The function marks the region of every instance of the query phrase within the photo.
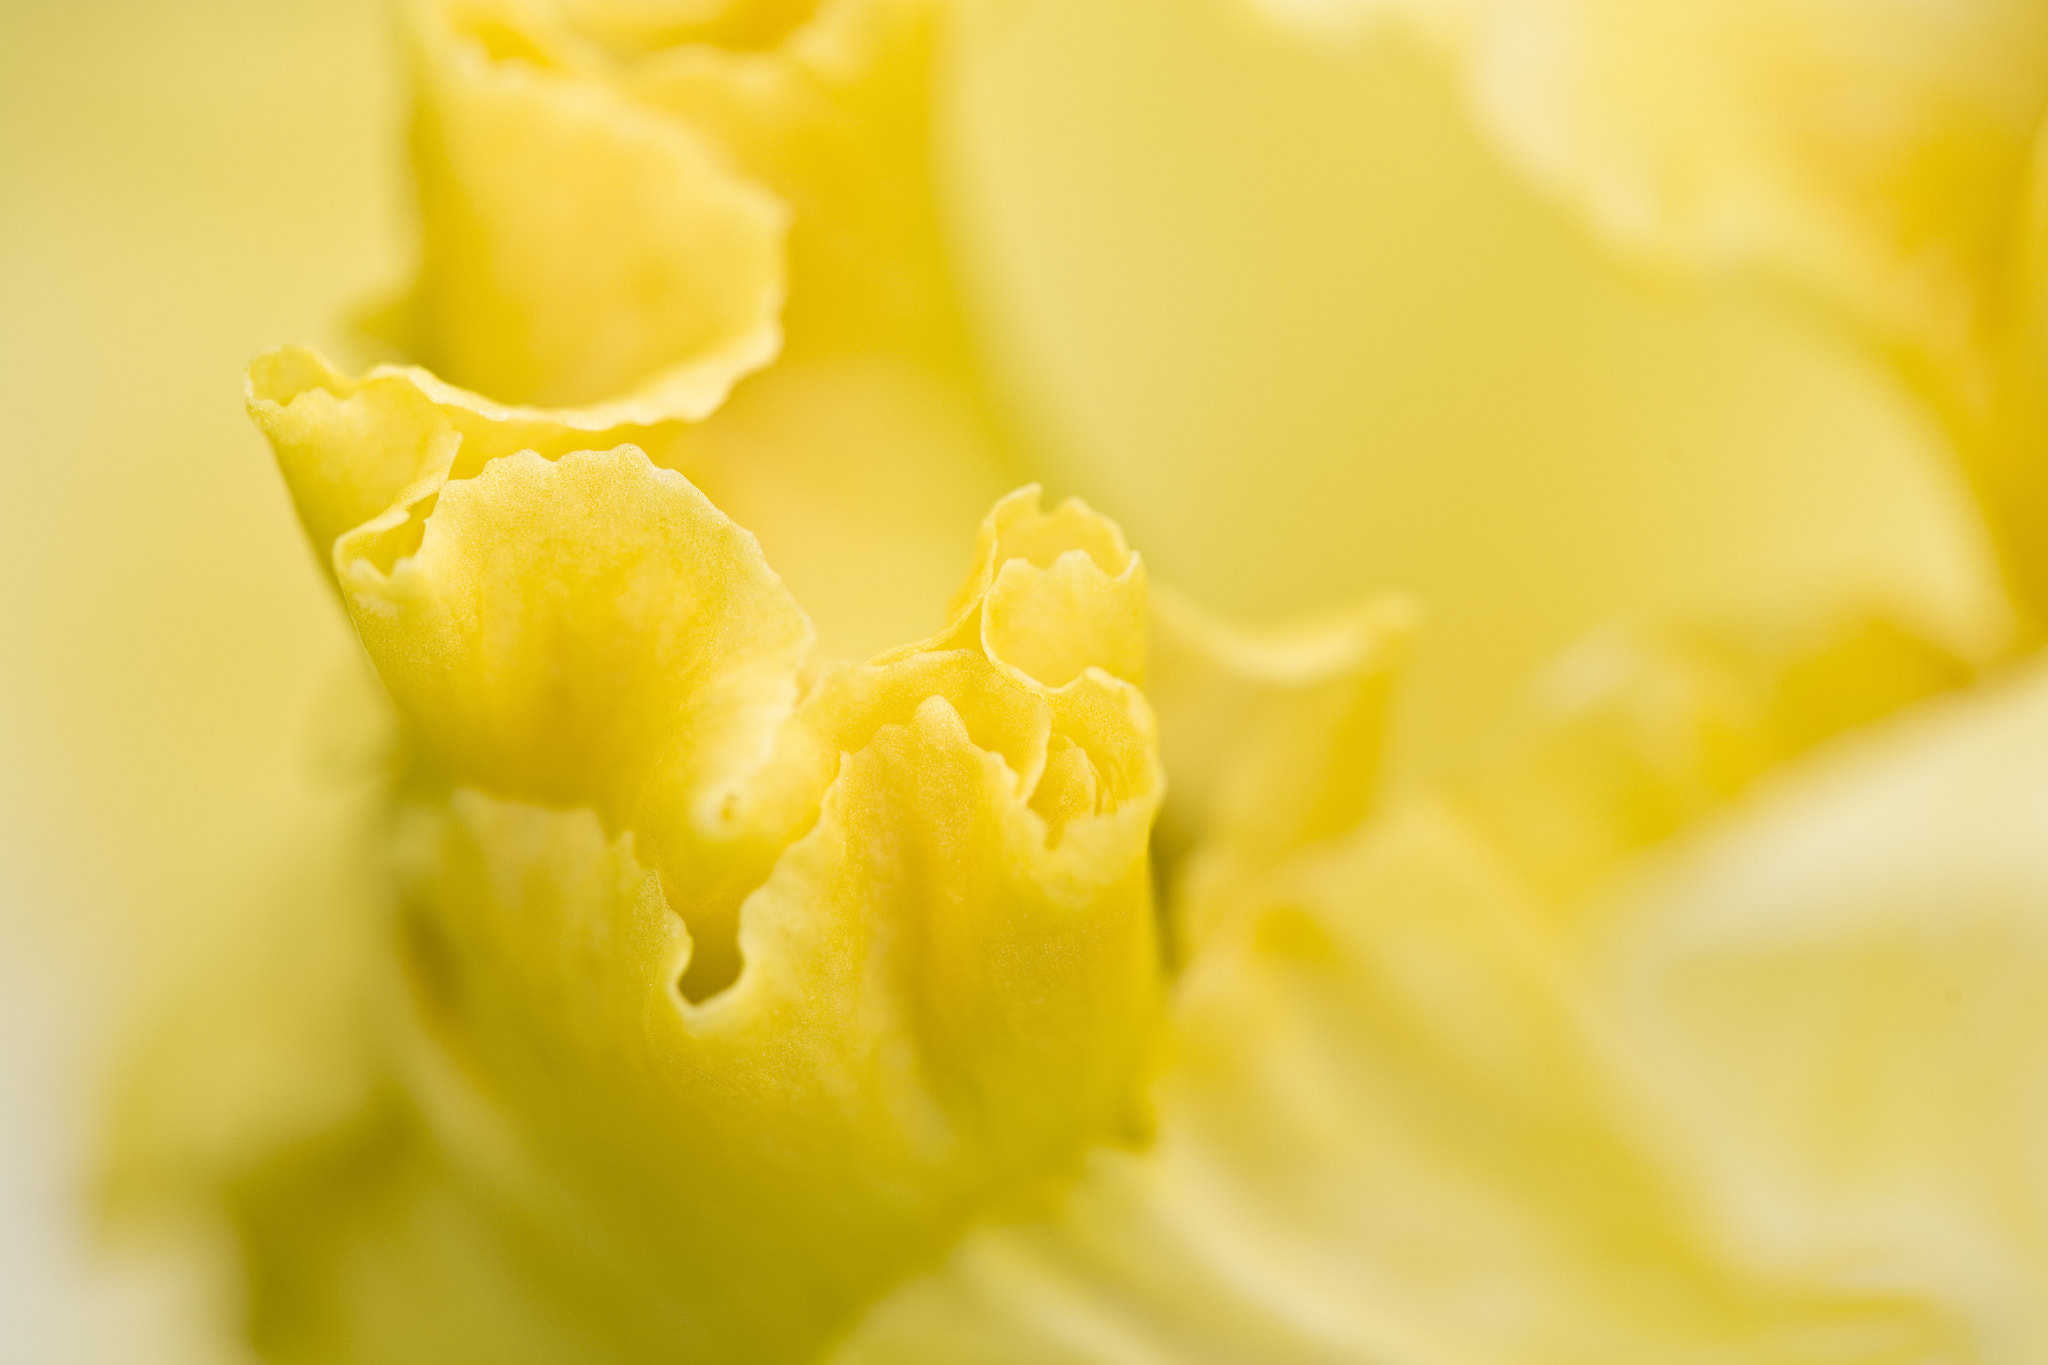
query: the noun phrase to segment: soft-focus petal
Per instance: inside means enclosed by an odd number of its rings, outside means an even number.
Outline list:
[[[423,250],[418,282],[384,327],[408,353],[457,382],[509,401],[561,405],[605,403],[618,420],[701,419],[723,401],[734,381],[771,360],[779,347],[787,212],[769,192],[733,172],[712,144],[688,126],[639,107],[571,65],[570,57],[519,22],[518,6],[422,0],[407,7],[417,87],[413,142]]]
[[[1853,751],[1852,734],[1966,678],[1963,666],[1883,618],[1851,618],[1818,626],[1647,632],[1597,641],[1559,670],[1522,746],[1499,771],[1444,798],[1405,801],[1355,831],[1202,885],[1196,950],[1174,992],[1165,1068],[1155,1090],[1157,1141],[1145,1154],[1101,1153],[1054,1214],[982,1226],[936,1272],[884,1301],[846,1350],[846,1361],[1522,1361],[1787,1359],[1904,1365],[1970,1339],[1928,1282],[1871,1278],[1853,1258],[1787,1253],[1704,1177],[1716,1161],[1744,1170],[1742,1147],[1718,1140],[1720,1119],[1666,1102],[1661,1055],[1642,1052],[1644,1010],[1672,1012],[1663,991],[1691,961],[1661,928],[1659,901],[1612,903],[1611,889],[1661,843],[1731,817],[1786,833],[1740,801],[1802,754]],[[1769,1084],[1774,1069],[1744,1059],[1771,1050],[1754,1029],[1723,1046],[1718,1014],[1662,1021],[1665,1039],[1711,1048],[1725,1079]],[[1619,936],[1622,992],[1587,978],[1585,964]],[[1730,1116],[1771,1108],[1760,1090],[1729,1101]],[[1743,982],[1733,980],[1708,1005],[1739,1012]],[[1853,839],[1838,831],[1835,864],[1853,866]],[[1879,1066],[1875,1053],[1843,1061],[1847,1075]],[[1791,1009],[1803,975],[1779,975]],[[1674,875],[1669,893],[1684,898],[1699,883]],[[1227,822],[1207,857],[1228,856]],[[1987,838],[2011,841],[2012,819]]]
[[[1995,635],[2005,609],[1967,492],[1924,405],[1851,334],[1765,295],[1630,269],[1506,163],[1439,62],[1391,31],[1341,43],[1302,40],[1237,0],[1015,0],[964,6],[949,91],[950,199],[989,345],[1054,435],[1038,472],[1120,519],[1157,575],[1246,623],[1268,622],[1395,587],[1428,607],[1389,755],[1394,781],[1436,776],[1484,751],[1528,676],[1558,651],[1619,615],[1828,609],[1840,602],[1896,604],[1953,640]]]
[[[1476,0],[1464,20],[1470,76],[1494,133],[1542,179],[1579,199],[1601,227],[1634,248],[1714,265],[1756,264],[1828,293],[1899,339],[1952,354],[1971,344],[1991,305],[1984,290],[2000,269],[2037,126],[2048,107],[2048,12],[2029,0],[1738,0],[1691,0],[1645,5],[1619,0]]]
[[[1153,601],[1153,672],[1147,691],[1161,715],[1162,752],[1173,782],[1158,832],[1162,869],[1170,879],[1172,921],[1184,952],[1208,933],[1209,921],[1237,882],[1312,844],[1350,834],[1379,795],[1391,693],[1415,621],[1413,605],[1391,597],[1328,618],[1251,633],[1211,615],[1182,593],[1157,590]]]
[[[1733,622],[1610,629],[1570,652],[1540,679],[1532,717],[1512,756],[1460,784],[1463,802],[1529,880],[1560,905],[1573,906],[1625,859],[1714,816],[1806,751],[1971,680],[1969,665],[1909,627],[1884,615],[1858,614],[1816,622]]]
[[[1449,53],[1494,141],[1531,177],[1582,210],[1604,237],[1636,257],[1711,273],[1754,272],[1838,309],[1862,326],[1933,402],[1963,460],[2023,610],[2048,615],[2048,483],[2037,454],[2048,424],[2039,375],[2039,334],[2032,324],[2040,223],[2030,182],[2048,104],[2048,12],[2028,0],[1672,0],[1263,0],[1276,13],[1338,32],[1392,12],[1422,24]]]
[[[1645,1086],[1667,1107],[1700,1167],[1699,1186],[1753,1242],[1787,1265],[1830,1266],[1914,1300],[1950,1326],[1958,1360],[2030,1360],[2048,1330],[2048,1071],[2048,995],[2048,677],[2037,662],[1952,704],[1934,707],[1788,782],[1726,829],[1674,859],[1607,909],[1593,978],[1636,1046]]]
[[[1341,33],[1393,16],[1417,25],[1448,47],[1493,137],[1529,174],[1582,209],[1601,232],[1633,254],[1704,269],[1757,268],[1830,299],[1900,343],[1955,361],[1979,343],[2000,306],[1992,296],[2011,252],[2037,130],[2048,109],[2048,14],[2027,0],[1659,0],[1257,0],[1278,15]]]
[[[1824,1270],[1793,1276],[1722,1241],[1711,1208],[1657,1152],[1655,1118],[1635,1103],[1599,1021],[1589,1018],[1525,897],[1480,844],[1439,812],[1417,811],[1386,823],[1350,847],[1305,861],[1260,892],[1230,936],[1213,944],[1179,989],[1171,1063],[1158,1095],[1159,1140],[1145,1155],[1101,1154],[1053,1219],[985,1228],[967,1239],[941,1272],[886,1301],[840,1358],[846,1361],[1412,1361],[1420,1365],[1497,1359],[1548,1365],[1589,1360],[1909,1362],[1948,1342],[1909,1299]]]

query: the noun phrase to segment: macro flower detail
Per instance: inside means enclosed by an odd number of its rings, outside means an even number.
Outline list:
[[[803,1358],[869,1296],[997,1196],[1048,1176],[1090,1142],[1130,1134],[1160,988],[1146,844],[1161,788],[1151,716],[1140,694],[1146,631],[1142,566],[1112,526],[1074,502],[1043,513],[1028,490],[991,512],[953,626],[863,664],[811,664],[809,623],[744,530],[634,445],[579,449],[588,432],[421,388],[403,371],[351,382],[303,351],[260,361],[250,391],[309,525],[330,523],[380,473],[391,503],[332,541],[337,583],[411,741],[390,830],[404,1018],[387,1044],[388,1111],[309,1171],[266,1187],[250,1232],[270,1350],[426,1359],[488,1322],[495,1358],[555,1359],[589,1341],[619,1353]],[[368,1253],[380,1268],[359,1283],[332,1267]],[[377,451],[377,470],[346,470],[353,450]],[[564,1262],[563,1235],[587,1249]]]
[[[706,416],[723,401],[735,380],[772,360],[779,346],[787,210],[768,190],[731,170],[708,140],[685,125],[652,114],[577,70],[580,54],[566,37],[554,45],[486,6],[420,5],[407,8],[418,92],[413,137],[423,233],[418,283],[381,320],[393,341],[437,371],[510,401],[570,405],[608,401],[616,414],[641,420]]]
[[[957,202],[959,41],[1001,46],[1027,0],[401,0],[420,258],[408,286],[360,315],[361,370],[295,344],[256,357],[244,395],[368,676],[346,876],[315,898],[311,862],[247,922],[263,930],[150,1003],[114,1111],[109,1202],[173,1204],[234,1244],[249,1342],[275,1362],[756,1361],[797,1365],[1187,1365],[1272,1360],[1365,1365],[1901,1365],[2025,1361],[2048,1333],[2040,985],[2048,971],[2048,693],[2034,648],[2048,602],[2042,241],[2048,26],[2029,5],[1791,0],[1241,0],[1234,41],[1340,52],[1392,12],[1412,27],[1496,154],[1614,247],[1702,280],[1746,270],[1831,307],[1893,403],[1968,474],[1984,532],[1989,623],[1871,595],[1631,617],[1618,590],[1606,625],[1554,660],[1487,744],[1404,766],[1402,688],[1431,603],[1390,593],[1240,619],[1153,575],[1116,520],[1035,480],[1073,462],[989,330]],[[1503,578],[1488,622],[1509,636],[1547,579],[1433,524],[1416,537]],[[1270,568],[1226,533],[1206,545],[1213,585]],[[1531,508],[1563,558],[1589,513],[1554,496]],[[1497,460],[1542,471],[1543,446],[1501,429]],[[1341,533],[1348,503],[1303,518]],[[1252,442],[1244,469],[1289,468]]]

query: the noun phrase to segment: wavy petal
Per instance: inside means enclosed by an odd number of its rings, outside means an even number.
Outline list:
[[[1154,1038],[1160,976],[1147,847],[1162,786],[1151,712],[1130,680],[1144,659],[1143,567],[1114,527],[1076,503],[1042,513],[1030,489],[991,512],[955,625],[926,643],[806,672],[810,626],[751,538],[680,474],[653,464],[597,418],[500,408],[403,370],[349,382],[306,353],[281,353],[252,374],[252,408],[274,439],[309,527],[332,538],[337,584],[425,762],[406,778],[394,831],[398,1028],[383,1044],[386,1101],[325,1138],[244,1173],[234,1200],[256,1272],[259,1336],[277,1353],[428,1360],[484,1341],[493,1359],[558,1359],[570,1342],[599,1342],[610,1358],[800,1359],[990,1203],[1031,1190],[1095,1143],[1135,1132],[1137,1083]]]
[[[1389,597],[1328,618],[1252,634],[1228,625],[1179,592],[1154,590],[1152,646],[1156,664],[1148,693],[1162,716],[1163,756],[1174,784],[1161,826],[1162,860],[1172,881],[1172,918],[1183,952],[1201,942],[1236,883],[1313,844],[1349,835],[1366,816],[1379,792],[1382,752],[1392,691],[1417,615],[1411,603]]]
[[[418,149],[429,244],[447,238],[446,261],[428,260],[401,345],[465,383],[501,397],[590,404],[610,424],[683,417],[703,424],[661,434],[657,462],[676,467],[758,535],[818,623],[826,651],[860,658],[916,634],[945,600],[936,587],[959,561],[959,532],[1018,481],[1006,426],[987,391],[953,282],[933,181],[933,55],[946,7],[931,0],[836,0],[832,3],[615,3],[611,0],[419,0],[424,128],[431,133],[439,103],[482,108],[477,91],[516,86],[535,102],[532,116],[561,120],[568,105],[603,112],[604,127],[630,127],[703,149],[716,171],[704,182],[755,186],[786,208],[787,242],[776,236],[776,301],[788,344],[748,363],[777,362],[724,399],[724,386],[694,388],[688,401],[620,400],[615,390],[579,379],[591,338],[655,335],[629,253],[589,254],[583,220],[609,221],[619,207],[609,180],[578,173],[549,177],[546,198],[501,205],[476,226],[466,200],[516,174],[548,145],[533,139],[506,148],[479,131],[462,162],[427,138]],[[464,244],[470,231],[511,235],[549,253],[547,271],[501,273]],[[427,344],[439,330],[505,351],[506,372],[529,376],[517,389]],[[649,240],[708,263],[721,287],[740,290],[751,277],[724,267],[677,228]],[[490,311],[544,292],[548,307],[573,308],[572,327],[530,309],[510,328]],[[617,279],[566,292],[555,256]],[[659,169],[658,185],[682,175],[681,162]],[[742,371],[712,368],[723,386]]]
[[[517,402],[602,406],[613,421],[699,420],[720,405],[736,380],[771,361],[779,350],[787,211],[771,193],[733,171],[714,146],[686,124],[641,107],[577,67],[575,54],[512,6],[423,0],[410,9],[417,87],[413,148],[423,236],[420,278],[388,327],[407,352],[462,384]]]

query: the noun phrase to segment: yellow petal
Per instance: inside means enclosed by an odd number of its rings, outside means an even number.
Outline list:
[[[1854,614],[1812,622],[1732,622],[1615,628],[1578,647],[1550,670],[1537,690],[1534,713],[1511,756],[1460,785],[1465,806],[1532,885],[1562,906],[1573,906],[1627,858],[1726,809],[1759,783],[1807,751],[1972,680],[1972,668],[1955,654],[1887,615]]]
[[[1158,1091],[1158,1140],[1146,1154],[1102,1153],[1053,1215],[982,1227],[939,1270],[884,1301],[836,1360],[852,1362],[1263,1360],[1465,1362],[1793,1360],[1861,1365],[1926,1359],[1958,1344],[1934,1313],[1835,1264],[1782,1267],[1728,1237],[1660,1143],[1660,1117],[1635,1097],[1618,1038],[1585,1011],[1528,902],[1502,866],[1447,813],[1419,807],[1346,846],[1295,861],[1196,961],[1177,991],[1170,1062]]]
[[[817,0],[556,0],[556,7],[577,32],[589,36],[615,55],[628,56],[685,43],[710,43],[752,50],[771,46],[816,9]]]
[[[1946,421],[1996,537],[2013,592],[2036,618],[2048,611],[2048,573],[2038,547],[2048,523],[2048,494],[2031,455],[2043,429],[2037,399],[2015,391],[2013,347],[2027,348],[2021,282],[2032,241],[2028,205],[2035,143],[2048,109],[2048,12],[2027,0],[1966,0],[1940,5],[1874,0],[1846,7],[1821,0],[1693,0],[1646,6],[1622,0],[1474,0],[1458,7],[1455,45],[1477,102],[1498,141],[1538,179],[1579,204],[1606,235],[1639,254],[1712,270],[1753,269],[1843,309],[1898,355]]]
[[[1211,615],[1183,593],[1154,590],[1156,678],[1149,692],[1169,722],[1166,757],[1175,780],[1174,819],[1194,836],[1224,839],[1264,864],[1311,842],[1347,834],[1366,813],[1376,790],[1390,688],[1417,615],[1411,604],[1390,597],[1339,615],[1261,632],[1245,632]]]
[[[1448,49],[1496,143],[1534,179],[1581,209],[1605,237],[1636,257],[1714,274],[1750,271],[1840,309],[1869,332],[1936,408],[1964,462],[2022,611],[2048,616],[2048,567],[2039,548],[2048,529],[2048,491],[2033,455],[2048,427],[2037,364],[2039,332],[2028,320],[2038,298],[2036,146],[2048,109],[2048,13],[2026,0],[1964,0],[1942,5],[1874,0],[1844,6],[1827,0],[1691,0],[1645,5],[1622,0],[1265,0],[1274,11],[1339,31],[1391,10],[1420,23]]]
[[[1396,586],[1428,605],[1389,761],[1396,778],[1435,779],[1480,755],[1529,675],[1554,653],[1617,615],[1818,605],[1844,599],[1901,603],[1921,617],[1995,629],[2004,607],[1974,514],[1922,406],[1843,331],[1822,328],[1755,292],[1690,287],[1625,268],[1504,163],[1442,71],[1392,35],[1338,49],[1247,22],[1246,0],[1033,0],[962,8],[950,118],[958,241],[1017,384],[1062,436],[1037,469],[1120,519],[1156,574],[1246,622],[1269,621]]]
[[[444,483],[419,532],[418,548],[386,570],[369,555],[378,542],[374,528],[344,541],[344,589],[359,630],[388,687],[427,748],[452,774],[528,799],[594,805],[615,821],[628,817],[649,768],[664,761],[687,769],[700,826],[719,824],[736,785],[766,760],[771,736],[795,703],[795,670],[809,646],[810,628],[747,536],[679,475],[655,467],[632,445],[604,452],[576,451],[551,461],[529,451],[490,462],[474,477]]]
[[[424,0],[410,7],[418,92],[413,141],[423,243],[419,279],[391,329],[407,352],[457,382],[506,400],[556,405],[603,404],[615,422],[702,417],[717,407],[737,379],[769,362],[779,348],[786,210],[769,192],[733,172],[714,147],[686,124],[638,106],[596,78],[580,72],[511,6]]]
[[[928,0],[841,0],[831,5],[578,3],[469,6],[471,28],[490,27],[507,69],[539,69],[712,148],[720,165],[788,205],[786,347],[780,358],[656,461],[676,467],[757,535],[818,624],[824,651],[840,658],[866,657],[929,628],[974,521],[1004,491],[1022,481],[1005,423],[987,393],[953,279],[934,189],[933,101],[942,79],[932,63],[946,7]],[[587,327],[636,328],[630,297],[583,289],[574,304]],[[419,297],[421,312],[494,337],[504,332],[455,292]],[[589,214],[610,213],[605,184],[558,176],[548,189]],[[612,420],[703,412],[609,405]],[[455,377],[504,398],[485,378]]]
[[[1684,0],[1647,6],[1622,0],[1473,0],[1453,8],[1469,82],[1495,136],[1539,179],[1577,200],[1600,228],[1630,248],[1709,267],[1754,265],[1824,293],[1899,339],[1953,356],[1987,319],[1986,286],[1998,272],[2036,128],[2048,104],[2048,14],[2027,0],[1966,0],[1940,5],[1874,0],[1846,6],[1817,0]]]
[[[1144,682],[1147,634],[1146,583],[1142,562],[1126,545],[1121,530],[1076,499],[1066,499],[1049,514],[1040,509],[1040,491],[1034,484],[1002,498],[981,525],[972,573],[956,598],[952,634],[972,630],[987,656],[1043,687],[1060,688],[1092,666],[1135,685]]]
[[[380,516],[409,508],[432,494],[455,470],[459,450],[462,470],[473,474],[489,460],[527,448],[550,455],[644,436],[644,428],[612,422],[607,414],[587,410],[552,412],[502,406],[444,383],[422,369],[381,366],[360,381],[344,375],[308,347],[294,346],[267,353],[250,365],[245,392],[249,414],[270,441],[307,535],[327,572],[337,572],[336,540]]]
[[[1155,1102],[1157,1141],[1145,1154],[1101,1153],[1053,1214],[984,1224],[933,1274],[898,1291],[866,1320],[841,1362],[924,1360],[1410,1359],[1422,1362],[1781,1359],[1905,1363],[1971,1340],[1939,1300],[1937,1276],[1890,1290],[1860,1274],[1855,1240],[1788,1247],[1770,1231],[1771,1192],[1743,1188],[1749,1154],[1719,1133],[1777,1112],[1778,1063],[1743,1069],[1772,1050],[1773,1024],[1728,1026],[1752,991],[1781,990],[1790,1021],[1810,972],[1851,991],[1866,965],[1697,960],[1696,914],[1705,909],[1766,931],[1803,921],[1779,857],[1719,858],[1736,880],[1707,903],[1695,859],[1612,904],[1612,887],[1653,846],[1728,814],[1781,841],[1793,831],[1736,804],[1764,778],[1857,759],[1855,734],[1968,677],[1964,665],[1885,618],[1849,617],[1822,624],[1618,631],[1565,660],[1543,696],[1528,746],[1450,800],[1411,798],[1341,837],[1285,844],[1263,861],[1238,853],[1222,820],[1184,878],[1179,907],[1192,920]],[[1898,1033],[1845,1023],[1824,1036],[1865,1049],[1827,1073],[1788,1058],[1813,1095],[1839,1091],[1825,1076],[1880,1075]],[[1828,1186],[1825,1154],[1862,1109],[1810,1140],[1789,1208]],[[1815,814],[1840,871],[1853,871],[1859,831]],[[1963,808],[1970,777],[1930,786],[1918,770],[1893,785]],[[2032,860],[2016,813],[1978,841]],[[1363,695],[1357,666],[1322,685],[1325,698]],[[1718,1070],[1697,1090],[1667,1079],[1683,1066]],[[1287,654],[1236,647],[1270,674]],[[1933,1107],[1975,1103],[1961,1079]],[[1902,1099],[1887,1120],[1919,1132]],[[1705,995],[1673,994],[1699,976]]]
[[[2048,446],[2048,116],[2034,140],[2030,174],[2011,227],[2011,250],[1994,285],[1996,310],[1984,370],[1950,379],[1944,398],[1949,419],[2006,562],[2015,591],[2038,623],[2048,620],[2048,473],[2039,454]]]
[[[382,1105],[238,1175],[231,1200],[257,1273],[259,1338],[276,1354],[431,1360],[482,1341],[495,1359],[542,1361],[600,1347],[608,1358],[801,1359],[986,1207],[1051,1179],[1090,1145],[1136,1131],[1136,1086],[1155,1031],[1160,977],[1147,848],[1162,785],[1151,714],[1132,682],[1144,651],[1143,567],[1114,527],[1075,503],[1042,513],[1030,489],[990,513],[955,625],[924,644],[803,673],[810,626],[751,538],[690,483],[629,445],[582,450],[598,417],[501,409],[410,371],[347,381],[304,354],[263,363],[251,385],[311,525],[331,526],[389,500],[334,541],[342,596],[424,759],[405,780],[392,835],[396,956],[365,997],[382,1003]]]
[[[410,1212],[368,1228],[322,1204],[330,1169],[265,1193],[254,1251],[278,1304],[319,1303],[319,1313],[279,1320],[272,1348],[290,1351],[351,1339],[404,1344],[396,1359],[419,1359],[473,1327],[505,1341],[506,1359],[553,1359],[563,1318],[613,1358],[797,1359],[991,1198],[1045,1176],[1089,1142],[1128,1129],[1131,1080],[1149,1037],[1156,971],[1144,849],[1151,799],[1144,790],[1075,823],[1053,848],[1015,770],[968,732],[991,708],[937,692],[902,710],[926,686],[1015,689],[983,660],[898,664],[927,677],[879,680],[889,717],[841,761],[809,833],[790,846],[742,913],[746,970],[728,990],[695,1007],[677,994],[691,942],[627,843],[610,846],[589,813],[552,813],[467,793],[410,813],[401,840],[409,976],[422,1027],[404,1071],[422,1125],[352,1148],[358,1201]],[[421,1232],[451,1221],[453,1245],[419,1247]],[[368,1274],[338,1274],[331,1258],[369,1262]],[[1030,748],[1016,732],[983,738]]]
[[[651,52],[614,73],[620,88],[712,139],[745,173],[771,188],[796,210],[790,229],[788,326],[791,354],[799,359],[829,351],[906,350],[952,366],[965,360],[966,334],[951,284],[933,181],[933,53],[947,6],[934,0],[840,0],[817,7],[809,19],[762,52],[695,41]]]
[[[1173,783],[1158,838],[1179,952],[1191,952],[1207,936],[1236,884],[1310,845],[1349,834],[1366,815],[1379,793],[1391,692],[1416,615],[1412,605],[1390,597],[1337,615],[1252,634],[1209,614],[1184,593],[1155,589],[1152,640],[1156,666],[1148,693],[1162,716],[1163,756]]]
[[[748,536],[679,475],[653,466],[636,446],[578,450],[593,434],[542,417],[430,399],[413,376],[390,372],[353,385],[304,352],[285,352],[258,363],[250,382],[257,418],[269,431],[315,541],[357,517],[331,544],[341,593],[374,664],[425,749],[451,776],[529,799],[595,805],[614,826],[632,819],[648,774],[658,765],[685,805],[684,823],[706,833],[733,822],[733,788],[766,760],[776,730],[796,702],[796,671],[810,645],[810,626]]]
[[[2048,973],[2048,782],[2048,676],[2039,662],[1950,703],[1931,707],[1787,781],[1719,832],[1668,859],[1616,901],[1591,964],[1600,1000],[1636,1043],[1645,1087],[1666,1104],[1700,1168],[1699,1184],[1754,1243],[1785,1264],[1848,1266],[1920,1299],[1954,1327],[1958,1358],[2025,1360],[2048,1331],[2048,1201],[2042,1186],[2044,973]]]

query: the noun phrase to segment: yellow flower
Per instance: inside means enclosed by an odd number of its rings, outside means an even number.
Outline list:
[[[991,339],[977,323],[958,125],[997,124],[969,77],[1000,70],[1062,0],[410,0],[417,280],[366,321],[398,361],[353,377],[302,346],[263,355],[248,375],[248,406],[380,685],[384,757],[356,867],[370,885],[307,908],[319,957],[287,942],[270,959],[202,974],[138,1053],[116,1130],[117,1185],[220,1210],[233,1224],[258,1350],[280,1361],[2019,1361],[2048,1334],[2048,1208],[2040,1206],[2047,725],[2030,645],[2047,593],[2035,537],[2047,397],[2038,356],[2047,32],[2032,8],[1769,1],[1648,7],[1588,0],[1270,5],[1310,19],[1340,81],[1371,75],[1397,102],[1433,87],[1396,39],[1346,24],[1398,8],[1456,75],[1505,154],[1610,240],[1689,272],[1752,266],[1825,299],[1918,384],[1978,493],[2011,601],[1816,602],[1804,584],[1716,623],[1616,622],[1563,656],[1484,762],[1441,737],[1497,679],[1434,714],[1437,733],[1390,708],[1415,611],[1325,565],[1348,551],[1355,505],[1298,483],[1287,452],[1249,451],[1207,485],[1141,447],[1078,476],[1163,539],[1188,579],[1239,609],[1319,600],[1322,614],[1256,629],[1227,625],[1189,592],[1152,583],[1117,524],[1074,501],[1004,490],[1039,470],[1077,474],[1060,416],[1032,415],[1028,327]],[[1520,635],[1505,555],[1473,578],[1509,604],[1486,624],[1508,643],[1467,654],[1511,673],[1570,613]],[[1228,19],[1233,62],[1267,61],[1288,39],[1246,9]],[[1270,508],[1228,507],[1210,536],[1217,487],[1260,486]],[[1587,509],[1521,509],[1594,534]]]
[[[812,629],[750,535],[638,447],[477,402],[401,372],[355,384],[300,351],[259,361],[250,392],[308,525],[355,523],[330,543],[342,597],[403,721],[413,756],[391,818],[399,1008],[384,1064],[400,1088],[327,1158],[272,1177],[249,1201],[250,1247],[279,1295],[301,1305],[260,1334],[274,1351],[427,1360],[453,1349],[537,1360],[592,1350],[638,1359],[682,1348],[707,1358],[801,1356],[995,1195],[1036,1179],[1131,1125],[1131,1087],[1154,1025],[1156,962],[1145,849],[1160,785],[1149,711],[1134,685],[1143,662],[1143,569],[1112,528],[1075,503],[1043,514],[1029,492],[1002,501],[983,525],[978,560],[952,627],[866,663],[806,667]],[[372,489],[350,455],[379,451]],[[337,1261],[370,1267],[337,1283]]]

